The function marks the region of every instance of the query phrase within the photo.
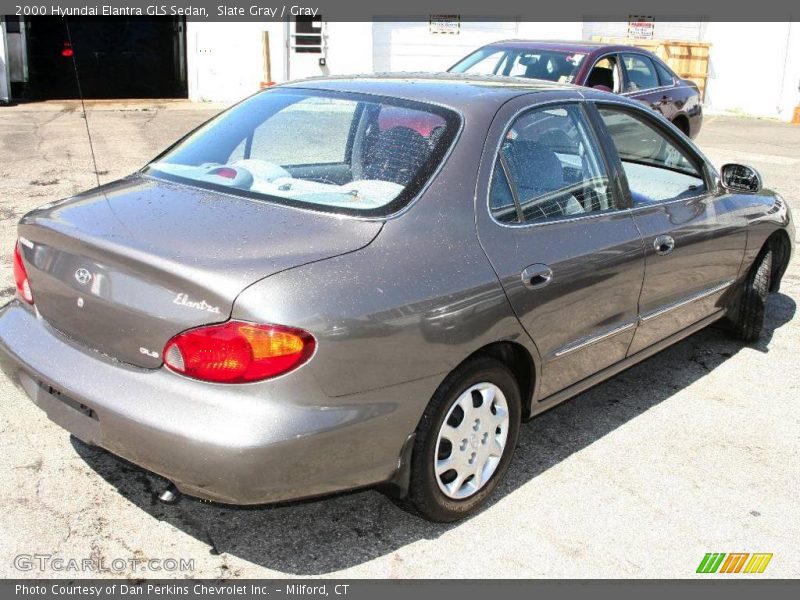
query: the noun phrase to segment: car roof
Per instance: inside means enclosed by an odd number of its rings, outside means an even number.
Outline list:
[[[438,104],[458,110],[465,110],[477,103],[501,104],[514,97],[527,94],[560,91],[563,98],[581,98],[586,90],[575,85],[524,78],[453,73],[377,73],[379,74],[316,77],[280,84],[277,88],[301,88],[370,94]]]
[[[509,39],[490,43],[483,47],[512,48],[526,50],[550,50],[589,53],[608,50],[620,51],[625,50],[634,50],[638,52],[647,52],[645,49],[630,45],[611,44],[599,41],[571,40],[537,40]]]

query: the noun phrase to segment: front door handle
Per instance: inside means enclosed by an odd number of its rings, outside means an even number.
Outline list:
[[[674,250],[675,246],[675,240],[671,236],[667,235],[662,235],[655,238],[653,243],[654,247],[656,253],[660,255],[668,255]]]
[[[522,273],[522,281],[526,288],[531,289],[541,288],[547,285],[551,282],[553,274],[551,269],[547,265],[541,264],[535,264],[527,267]]]

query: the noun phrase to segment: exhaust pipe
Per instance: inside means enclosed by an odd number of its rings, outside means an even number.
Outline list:
[[[170,505],[175,504],[180,500],[181,494],[175,486],[174,484],[170,484],[166,489],[162,491],[158,498],[160,502]]]

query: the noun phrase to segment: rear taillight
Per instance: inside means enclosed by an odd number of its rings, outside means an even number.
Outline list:
[[[163,354],[165,364],[171,369],[183,375],[205,381],[221,383],[243,383],[267,379],[289,372],[307,361],[315,350],[315,340],[309,333],[298,329],[275,325],[264,325],[238,321],[230,321],[225,323],[188,330],[175,336],[166,344]]]
[[[15,281],[17,291],[24,301],[30,304],[33,304],[33,297],[28,277],[22,258],[19,247],[19,243],[17,243],[14,248],[13,267]]]

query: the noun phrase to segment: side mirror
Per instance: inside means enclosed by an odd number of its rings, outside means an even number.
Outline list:
[[[760,191],[762,187],[762,180],[760,175],[754,168],[740,164],[730,163],[722,166],[721,171],[721,180],[722,184],[726,189],[737,192],[747,192],[754,193]]]

